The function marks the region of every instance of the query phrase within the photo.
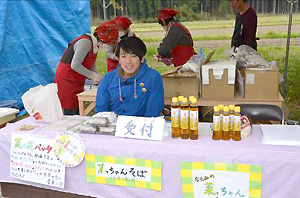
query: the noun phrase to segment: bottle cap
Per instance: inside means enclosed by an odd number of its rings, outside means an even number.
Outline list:
[[[234,110],[235,109],[235,105],[229,105],[229,110]]]
[[[178,102],[178,98],[176,97],[172,97],[172,103],[177,103]]]
[[[184,99],[184,96],[178,96],[178,99],[181,103],[182,99],[183,97]]]
[[[185,97],[182,98],[182,103],[187,103],[187,98]]]
[[[220,110],[223,110],[224,106],[225,105],[219,104],[221,105],[218,105]]]
[[[214,106],[214,111],[219,111],[219,106]]]
[[[192,101],[190,101],[194,104],[197,104],[197,98],[192,98]]]
[[[224,111],[225,112],[229,111],[229,107],[228,106],[224,106],[223,112]]]
[[[234,108],[235,112],[240,112],[240,106],[235,106],[235,110]]]
[[[189,101],[193,102],[192,101],[192,99],[196,97],[193,96],[189,96]]]

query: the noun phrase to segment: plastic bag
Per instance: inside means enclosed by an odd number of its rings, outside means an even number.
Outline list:
[[[234,57],[237,61],[237,69],[254,68],[259,68],[264,70],[269,69],[271,69],[271,67],[269,63],[255,50],[249,46],[245,45],[242,45],[236,49],[236,53],[234,53]]]
[[[63,113],[60,101],[57,94],[57,84],[53,83],[52,83],[45,86],[40,85],[36,87],[32,88],[31,88],[26,92],[25,92],[21,98],[23,102],[24,106],[26,110],[32,118],[33,117],[36,121],[43,122],[53,122],[59,120],[63,118]]]

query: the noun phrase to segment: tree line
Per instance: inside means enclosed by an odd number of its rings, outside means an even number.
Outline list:
[[[203,20],[208,20],[221,18],[232,17],[232,11],[228,0],[90,0],[92,17],[102,20],[108,20],[116,16],[123,15],[130,17],[130,18],[144,22],[152,22],[156,21],[157,11],[165,7],[170,7],[178,10],[181,12],[180,16],[180,20],[184,21]],[[248,0],[247,2],[255,9],[257,13],[266,14],[284,14],[289,13],[290,7],[290,2],[293,2],[293,12],[299,12],[300,9],[299,4],[299,0]]]

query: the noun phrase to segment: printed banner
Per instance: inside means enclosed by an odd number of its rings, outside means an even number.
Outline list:
[[[162,190],[162,163],[157,161],[141,159],[124,157],[107,156],[99,155],[85,155],[86,162],[87,182],[108,184],[111,185],[115,185],[133,187],[143,188],[160,191]]]
[[[235,198],[257,198],[261,197],[262,166],[258,165],[236,164],[216,163],[194,162],[180,162],[181,170],[183,198],[192,198],[196,197],[207,198],[226,198],[230,197]]]
[[[11,146],[10,163],[10,175],[15,178],[23,180],[57,187],[64,188],[65,178],[65,167],[57,160],[51,145],[55,142],[51,139],[41,138],[35,137],[28,135],[17,134],[13,133],[12,136]]]

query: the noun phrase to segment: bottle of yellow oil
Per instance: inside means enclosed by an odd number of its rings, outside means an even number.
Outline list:
[[[198,139],[198,109],[197,98],[192,98],[190,106],[190,117],[189,115],[190,121],[190,139],[194,140]]]
[[[221,130],[220,126],[221,124],[220,119],[220,115],[219,106],[214,106],[213,122],[213,134],[212,139],[215,140],[220,140],[222,136],[221,133],[222,133]]]
[[[223,129],[223,113],[224,105],[220,104],[219,106],[220,118],[220,128],[222,132]]]
[[[235,112],[234,110],[235,106],[233,105],[229,105],[229,133],[230,139],[233,139],[234,131],[233,127],[234,123],[234,116]]]
[[[178,98],[177,97],[173,97],[172,99],[171,110],[171,122],[172,130],[172,138],[179,138],[180,136],[181,131],[180,130],[180,107],[178,102]]]
[[[181,138],[184,139],[189,139],[189,133],[190,135],[189,126],[189,107],[188,102],[186,97],[185,96],[182,100],[180,108],[180,113],[181,129]]]
[[[228,106],[224,106],[223,112],[223,116],[222,123],[223,121],[222,128],[222,140],[230,140],[229,131],[229,108]]]
[[[241,120],[240,107],[238,106],[235,107],[234,123],[234,134],[233,139],[236,141],[240,141],[241,139]]]

